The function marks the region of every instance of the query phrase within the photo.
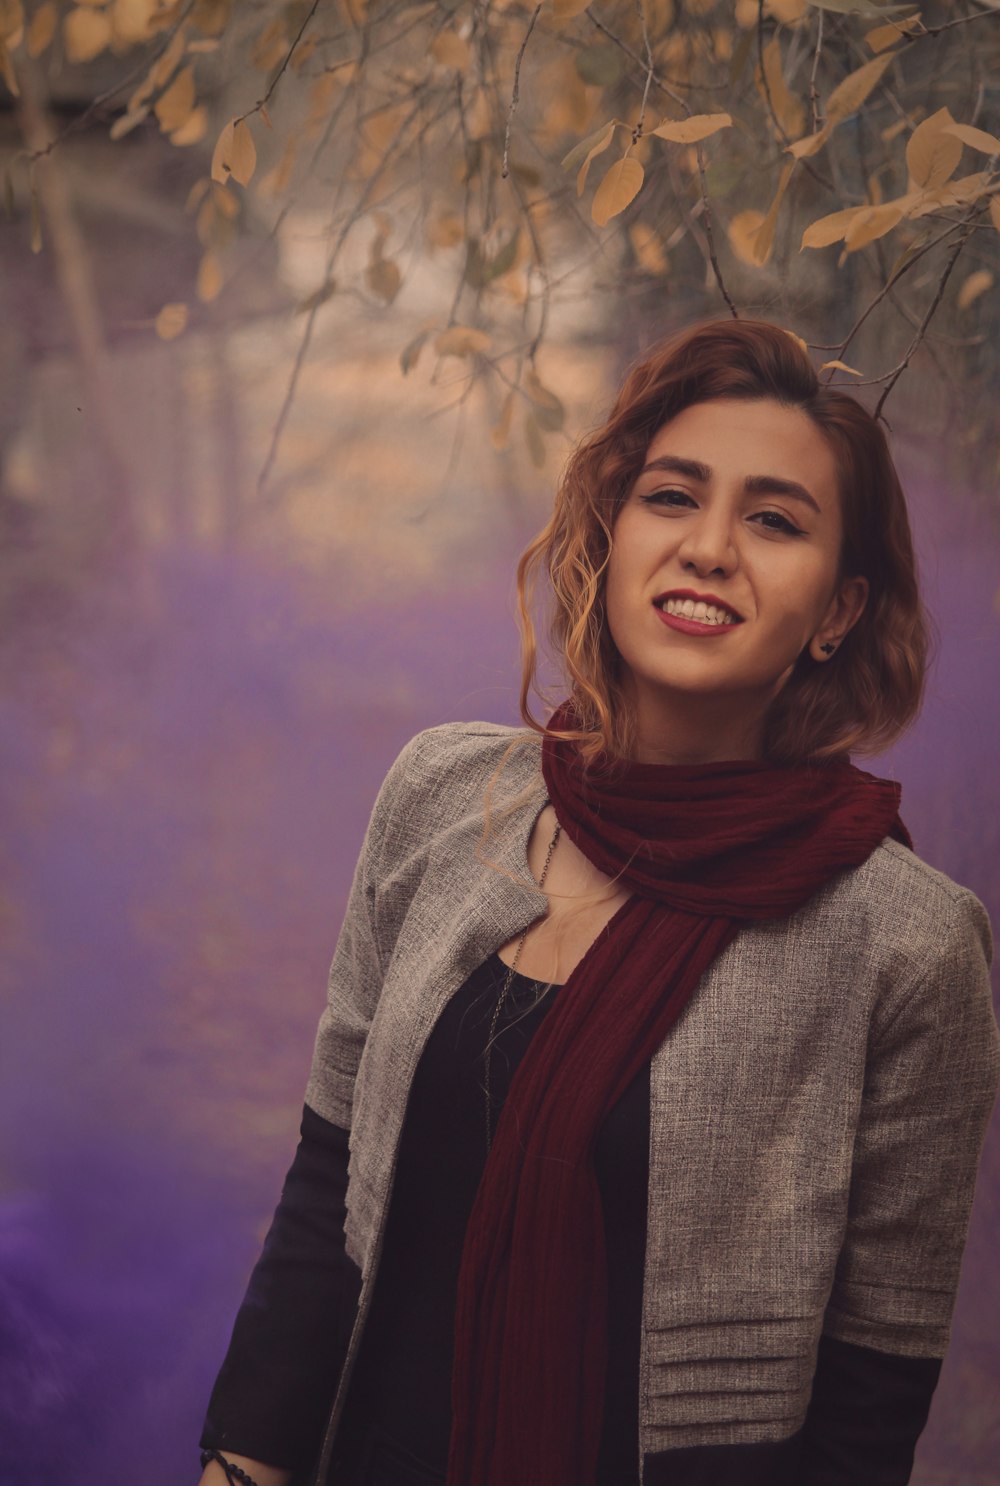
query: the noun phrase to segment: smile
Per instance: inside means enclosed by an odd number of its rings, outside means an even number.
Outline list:
[[[733,630],[741,621],[740,617],[720,604],[678,595],[655,599],[654,605],[662,621],[671,628],[683,633],[695,635],[721,634]]]

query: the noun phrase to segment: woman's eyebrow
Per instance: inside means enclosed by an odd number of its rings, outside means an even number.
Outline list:
[[[801,483],[770,475],[755,475],[746,477],[744,488],[749,494],[778,494],[807,503],[817,514],[822,514],[820,507],[808,490]],[[668,471],[686,476],[702,483],[708,483],[712,476],[712,468],[699,461],[672,455],[664,455],[645,464],[640,475],[658,471]]]

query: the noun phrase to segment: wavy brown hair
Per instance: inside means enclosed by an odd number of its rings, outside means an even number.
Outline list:
[[[623,684],[621,659],[610,633],[604,609],[604,579],[616,518],[641,469],[651,439],[664,424],[689,405],[715,398],[769,399],[806,412],[826,438],[836,462],[843,531],[839,579],[863,575],[869,582],[868,602],[831,663],[817,663],[805,648],[766,716],[764,756],[780,764],[847,757],[850,752],[874,753],[892,743],[917,715],[922,697],[929,642],[928,625],[919,594],[906,502],[883,431],[873,415],[848,392],[820,382],[803,342],[782,328],[762,320],[722,319],[698,323],[661,342],[628,373],[605,423],[582,440],[571,455],[558,486],[551,520],[523,552],[517,566],[518,615],[522,642],[521,716],[530,729],[577,741],[583,758],[591,762],[599,752],[621,760],[634,757],[635,717]],[[580,731],[551,731],[532,716],[527,700],[532,687],[552,710],[537,681],[538,649],[531,611],[538,571],[545,570],[551,587],[550,644],[563,669],[580,721]]]

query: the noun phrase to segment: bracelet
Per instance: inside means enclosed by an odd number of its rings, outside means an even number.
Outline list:
[[[217,1449],[202,1449],[200,1459],[203,1470],[211,1460],[221,1465],[230,1486],[258,1486],[253,1478],[234,1463],[229,1461]]]

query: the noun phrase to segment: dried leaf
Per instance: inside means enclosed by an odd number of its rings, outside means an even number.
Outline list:
[[[109,139],[116,140],[123,138],[145,120],[149,115],[150,110],[146,107],[142,107],[137,110],[124,113],[116,119],[109,130]]]
[[[425,330],[418,333],[404,348],[400,357],[400,364],[403,375],[407,375],[418,363],[421,352],[430,332]]]
[[[978,199],[988,188],[992,179],[990,171],[981,171],[949,182],[934,190],[909,193],[904,199],[909,217],[915,219],[944,207],[962,205]]]
[[[211,169],[212,179],[225,185],[230,176],[243,186],[247,185],[252,176],[256,163],[256,152],[252,137],[244,119],[230,121],[221,131],[214,150]]]
[[[220,263],[215,252],[208,250],[203,256],[199,265],[196,284],[196,291],[200,300],[207,302],[214,300],[221,290],[223,281]]]
[[[799,251],[807,247],[820,248],[842,239],[850,224],[862,213],[871,209],[862,206],[843,209],[826,215],[815,221],[806,228],[803,234]]]
[[[192,111],[185,122],[178,129],[171,132],[170,137],[172,143],[178,146],[187,146],[200,142],[206,135],[208,127],[208,113],[204,105],[198,105]]]
[[[811,156],[818,152],[832,132],[833,125],[828,123],[815,133],[799,140],[786,147],[786,152],[792,154],[797,159]]]
[[[434,342],[434,348],[439,355],[467,356],[478,353],[484,353],[492,343],[492,338],[488,333],[475,327],[455,325],[439,333]]]
[[[921,26],[920,12],[916,11],[910,15],[875,28],[865,34],[865,41],[873,52],[882,52],[906,35],[914,31]]]
[[[591,209],[591,215],[596,224],[603,227],[611,219],[625,210],[638,193],[644,181],[644,168],[634,156],[625,155],[608,169],[595,193]]]
[[[386,304],[391,303],[398,293],[401,283],[401,274],[397,265],[391,260],[376,256],[369,264],[366,271],[366,281],[371,291]]]
[[[591,0],[553,0],[552,9],[555,19],[561,21],[571,19],[583,12],[591,2]]]
[[[847,226],[844,236],[845,250],[855,251],[884,236],[896,226],[905,214],[905,197],[876,206],[865,207]]]
[[[163,306],[155,318],[154,325],[157,336],[164,341],[172,340],[181,334],[188,324],[189,312],[187,304],[180,302],[171,302]]]
[[[784,75],[780,38],[776,34],[763,50],[763,79],[758,66],[758,86],[763,98],[769,97],[776,119],[787,137],[793,137],[799,134],[804,124],[805,111],[802,102],[789,91]]]
[[[195,82],[193,65],[189,65],[178,73],[170,85],[154,104],[154,111],[164,133],[179,130],[187,120],[195,105]]]
[[[92,60],[102,53],[112,39],[111,20],[107,13],[77,5],[66,17],[63,24],[63,37],[67,57],[71,62],[82,63]]]
[[[580,166],[577,177],[577,196],[582,195],[591,163],[601,153],[609,146],[613,137],[617,121],[612,120],[579,144],[563,158],[562,165],[568,169],[575,168],[579,162]]]
[[[629,230],[629,237],[638,262],[646,272],[657,276],[666,273],[668,269],[668,260],[661,236],[652,228],[645,223],[638,222],[631,224]]]
[[[524,389],[534,405],[534,415],[540,427],[549,432],[561,431],[565,422],[565,407],[559,397],[549,388],[544,385],[534,370],[529,370],[524,376]]]
[[[992,286],[994,279],[992,272],[986,269],[981,269],[970,273],[963,283],[957,297],[957,308],[965,309]]]
[[[152,23],[158,0],[113,0],[111,14],[115,44],[132,46],[149,39],[154,30]]]
[[[330,299],[336,291],[337,284],[335,279],[331,277],[314,292],[296,306],[296,314],[309,313]]]
[[[727,237],[731,248],[735,256],[745,263],[756,266],[755,247],[756,235],[764,219],[764,214],[757,209],[749,208],[733,216],[727,227]]]
[[[951,123],[944,126],[944,132],[955,136],[963,143],[988,155],[995,155],[1000,154],[1000,138],[976,127],[958,123]]]
[[[992,222],[997,231],[1000,232],[1000,197],[992,196],[989,202],[989,211]]]
[[[835,359],[823,363],[818,370],[835,369],[839,369],[852,375],[859,376],[863,375],[862,372],[849,366],[840,360]]]
[[[20,91],[12,61],[5,40],[0,36],[0,74],[13,97],[20,97]]]
[[[809,355],[809,348],[805,340],[794,332],[785,329],[785,333],[798,344],[798,345],[807,356]]]
[[[58,13],[54,0],[46,0],[32,16],[27,33],[27,51],[30,58],[38,58],[43,54],[53,40],[58,25]]]
[[[453,29],[447,29],[440,32],[430,44],[429,52],[440,65],[460,70],[467,68],[471,59],[470,45]]]
[[[794,160],[789,162],[783,167],[774,198],[754,237],[752,248],[755,263],[761,267],[769,261],[772,250],[778,212],[789,181],[795,168]]]
[[[936,188],[948,180],[958,166],[962,152],[961,142],[952,132],[946,132],[945,126],[956,123],[947,107],[943,107],[916,126],[907,143],[905,154],[911,189],[915,187]]]
[[[870,60],[843,79],[834,89],[826,103],[825,116],[828,123],[834,124],[842,121],[855,112],[872,92],[893,60],[895,54],[891,53]]]
[[[269,130],[273,130],[273,124],[269,112],[264,104],[261,104],[258,111],[262,121]]]
[[[691,143],[707,137],[723,128],[731,126],[732,119],[729,113],[715,113],[695,115],[685,119],[673,121],[665,120],[650,132],[658,137],[681,143]]]

